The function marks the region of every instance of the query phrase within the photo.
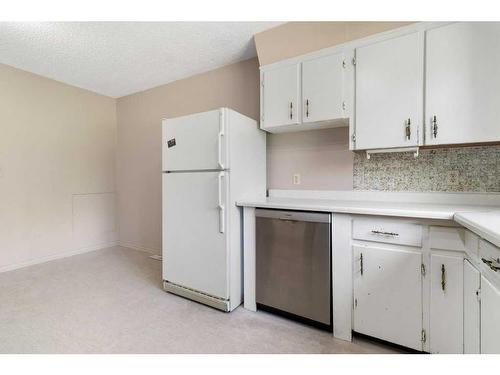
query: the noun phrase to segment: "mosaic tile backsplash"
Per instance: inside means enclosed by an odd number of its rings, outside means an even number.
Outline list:
[[[354,158],[353,185],[355,190],[414,191],[471,192],[500,192],[500,146],[482,146],[480,147],[445,148],[427,150],[420,150],[420,155],[416,158],[410,153],[399,153],[373,154],[368,161],[364,152],[356,152]]]

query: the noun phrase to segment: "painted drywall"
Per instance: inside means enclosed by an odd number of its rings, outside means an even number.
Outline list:
[[[267,162],[267,173],[268,187],[272,189],[321,190],[351,190],[353,186],[353,161],[354,153],[350,151],[348,139],[349,135],[348,128],[337,128],[268,135]],[[293,174],[300,174],[300,185],[293,185]]]
[[[116,135],[116,105],[114,99],[83,90],[4,65],[0,65],[0,271],[16,268],[101,247],[115,243],[117,237],[115,221],[115,157]]]
[[[259,33],[254,36],[259,61],[260,65],[267,65],[285,59],[297,56],[339,44],[411,24],[413,22],[290,22]]]
[[[117,157],[117,177],[119,232],[120,243],[127,246],[157,253],[161,248],[161,119],[209,110],[224,106],[231,108],[255,119],[259,117],[259,73],[257,58],[248,60],[142,92],[117,99],[118,138]]]

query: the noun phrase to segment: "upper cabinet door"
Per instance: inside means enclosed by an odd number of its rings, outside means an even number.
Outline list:
[[[423,33],[413,33],[407,35],[383,41],[356,49],[356,66],[355,113],[355,149],[372,149],[419,146],[419,129],[422,125],[423,101]]]
[[[426,145],[500,141],[500,23],[473,22],[475,23],[456,23],[427,31],[426,38],[426,135],[425,141]]]
[[[344,58],[342,53],[332,55],[302,62],[302,119],[304,123],[316,122],[342,118],[345,117],[344,112],[346,105],[343,101],[343,64]]]
[[[287,125],[297,124],[301,121],[300,88],[300,64],[289,65],[270,70],[263,73],[262,90],[261,126],[263,129],[273,127],[277,127]]]

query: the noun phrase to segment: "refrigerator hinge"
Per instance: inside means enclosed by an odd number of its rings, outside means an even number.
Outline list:
[[[426,343],[426,333],[425,329],[422,329],[421,334],[421,341],[422,343]]]
[[[422,276],[424,276],[425,278],[426,274],[426,269],[425,264],[422,263],[421,266],[421,272]]]

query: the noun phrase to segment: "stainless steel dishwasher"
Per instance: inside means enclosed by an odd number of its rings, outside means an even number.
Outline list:
[[[256,300],[258,308],[286,315],[326,329],[332,330],[331,292],[331,215],[327,213],[292,211],[265,209],[256,209]]]

